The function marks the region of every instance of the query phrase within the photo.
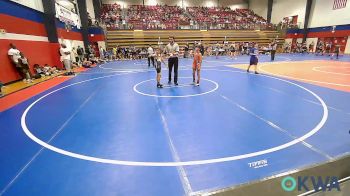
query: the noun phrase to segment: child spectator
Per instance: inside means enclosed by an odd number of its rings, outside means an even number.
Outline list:
[[[82,65],[82,67],[87,68],[91,68],[92,62],[87,60],[87,58],[84,58]]]
[[[46,76],[45,75],[42,69],[41,69],[39,64],[34,64],[34,69],[35,73],[34,78],[38,79],[39,78]]]

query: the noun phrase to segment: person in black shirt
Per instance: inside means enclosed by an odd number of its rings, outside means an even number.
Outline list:
[[[339,59],[340,47],[339,45],[335,45],[334,52],[336,55],[336,59]]]
[[[204,52],[205,50],[203,45],[200,41],[199,46],[200,52],[202,55],[203,56],[204,56]]]
[[[82,47],[78,46],[77,51],[79,62],[82,63],[83,62],[84,54],[84,49]]]
[[[277,47],[277,45],[275,41],[274,40],[271,44],[271,61],[274,61],[275,60],[275,56]]]

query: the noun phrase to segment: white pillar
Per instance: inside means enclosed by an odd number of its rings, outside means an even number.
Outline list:
[[[350,54],[350,36],[348,36],[348,37],[345,49],[344,53],[346,54]]]

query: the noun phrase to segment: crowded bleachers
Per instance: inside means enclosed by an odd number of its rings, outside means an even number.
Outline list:
[[[258,27],[262,27],[264,30],[268,25],[266,21],[263,17],[259,16],[252,11],[248,9],[239,9],[233,10],[228,7],[187,7],[188,13],[194,18],[196,22],[202,23],[206,23],[210,29],[233,29],[237,30],[244,29],[255,29]]]
[[[180,24],[184,25],[189,24],[189,18],[184,14],[184,10],[178,6],[157,5],[153,6],[132,5],[128,8],[127,13],[128,22],[133,28],[138,29],[178,29]]]
[[[101,20],[107,27],[108,28],[115,29],[119,29],[123,22],[123,19],[121,13],[121,6],[118,4],[103,4],[102,9]]]
[[[121,47],[128,47],[131,45],[137,48],[141,48],[146,47],[150,44],[153,45],[158,45],[163,42],[163,44],[167,42],[169,36],[175,35],[176,40],[180,47],[184,47],[188,43],[192,44],[196,41],[200,41],[201,40],[204,45],[210,45],[214,44],[218,42],[222,43],[225,39],[229,42],[254,42],[258,43],[262,45],[266,45],[274,39],[278,39],[281,43],[282,42],[281,38],[275,38],[280,34],[275,31],[254,31],[242,30],[238,31],[224,30],[200,31],[196,30],[164,30],[160,31],[156,30],[152,30],[144,31],[140,32],[131,30],[111,30],[107,32],[107,40],[108,48]]]
[[[175,35],[177,42],[182,50],[187,45],[192,45],[200,41],[205,48],[209,48],[218,43],[258,43],[262,46],[267,46],[272,40],[277,39],[279,33],[273,30],[272,25],[268,23],[264,18],[256,14],[252,10],[246,9],[236,9],[234,10],[229,7],[188,7],[184,9],[179,6],[157,5],[131,5],[122,9],[120,5],[116,4],[110,5],[103,5],[103,10],[102,19],[105,23],[107,28],[107,44],[109,53],[114,54],[109,56],[114,56],[123,59],[133,59],[142,58],[143,54],[146,54],[145,50],[150,45],[160,45],[167,40],[169,36]],[[133,30],[149,30],[147,31],[135,31]],[[198,31],[198,29],[204,29],[204,31]],[[205,31],[212,29],[216,31]],[[238,31],[229,31],[231,30],[240,30]]]
[[[103,7],[103,13],[101,18],[109,30],[118,29],[169,29],[167,30],[176,29],[196,29],[205,27],[207,29],[222,29],[245,30],[262,29],[260,30],[271,29],[273,26],[267,22],[264,18],[256,14],[252,10],[246,9],[237,9],[233,10],[228,7],[188,7],[184,9],[178,6],[158,5],[151,6],[149,5],[132,5],[125,9],[124,15],[120,5],[116,4],[110,4],[112,5],[105,4]]]

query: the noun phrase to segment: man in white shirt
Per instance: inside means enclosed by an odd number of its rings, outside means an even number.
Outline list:
[[[67,75],[71,75],[75,74],[71,71],[71,58],[70,53],[71,55],[71,50],[68,48],[67,47],[63,42],[61,45],[60,51],[61,57],[61,61],[62,61],[67,72]]]
[[[148,58],[148,67],[150,67],[150,61],[152,61],[152,62],[153,67],[155,67],[154,56],[154,51],[151,45],[150,44],[147,50]]]
[[[21,58],[20,53],[20,52],[16,47],[15,45],[11,43],[10,45],[10,49],[8,51],[8,55],[11,61],[22,78],[25,78],[25,76],[22,68],[20,64],[19,63],[19,59]]]
[[[177,87],[178,83],[178,59],[179,47],[177,43],[176,44],[173,36],[170,36],[169,38],[169,42],[170,42],[165,48],[166,55],[167,53],[169,57],[168,60],[169,73],[168,78],[168,84],[172,83],[171,82],[171,75],[173,67],[174,67],[174,83]]]
[[[18,64],[18,60],[20,57],[20,52],[16,47],[15,45],[11,43],[10,45],[10,49],[8,51],[8,55],[11,60],[11,62],[15,64],[17,68]]]

